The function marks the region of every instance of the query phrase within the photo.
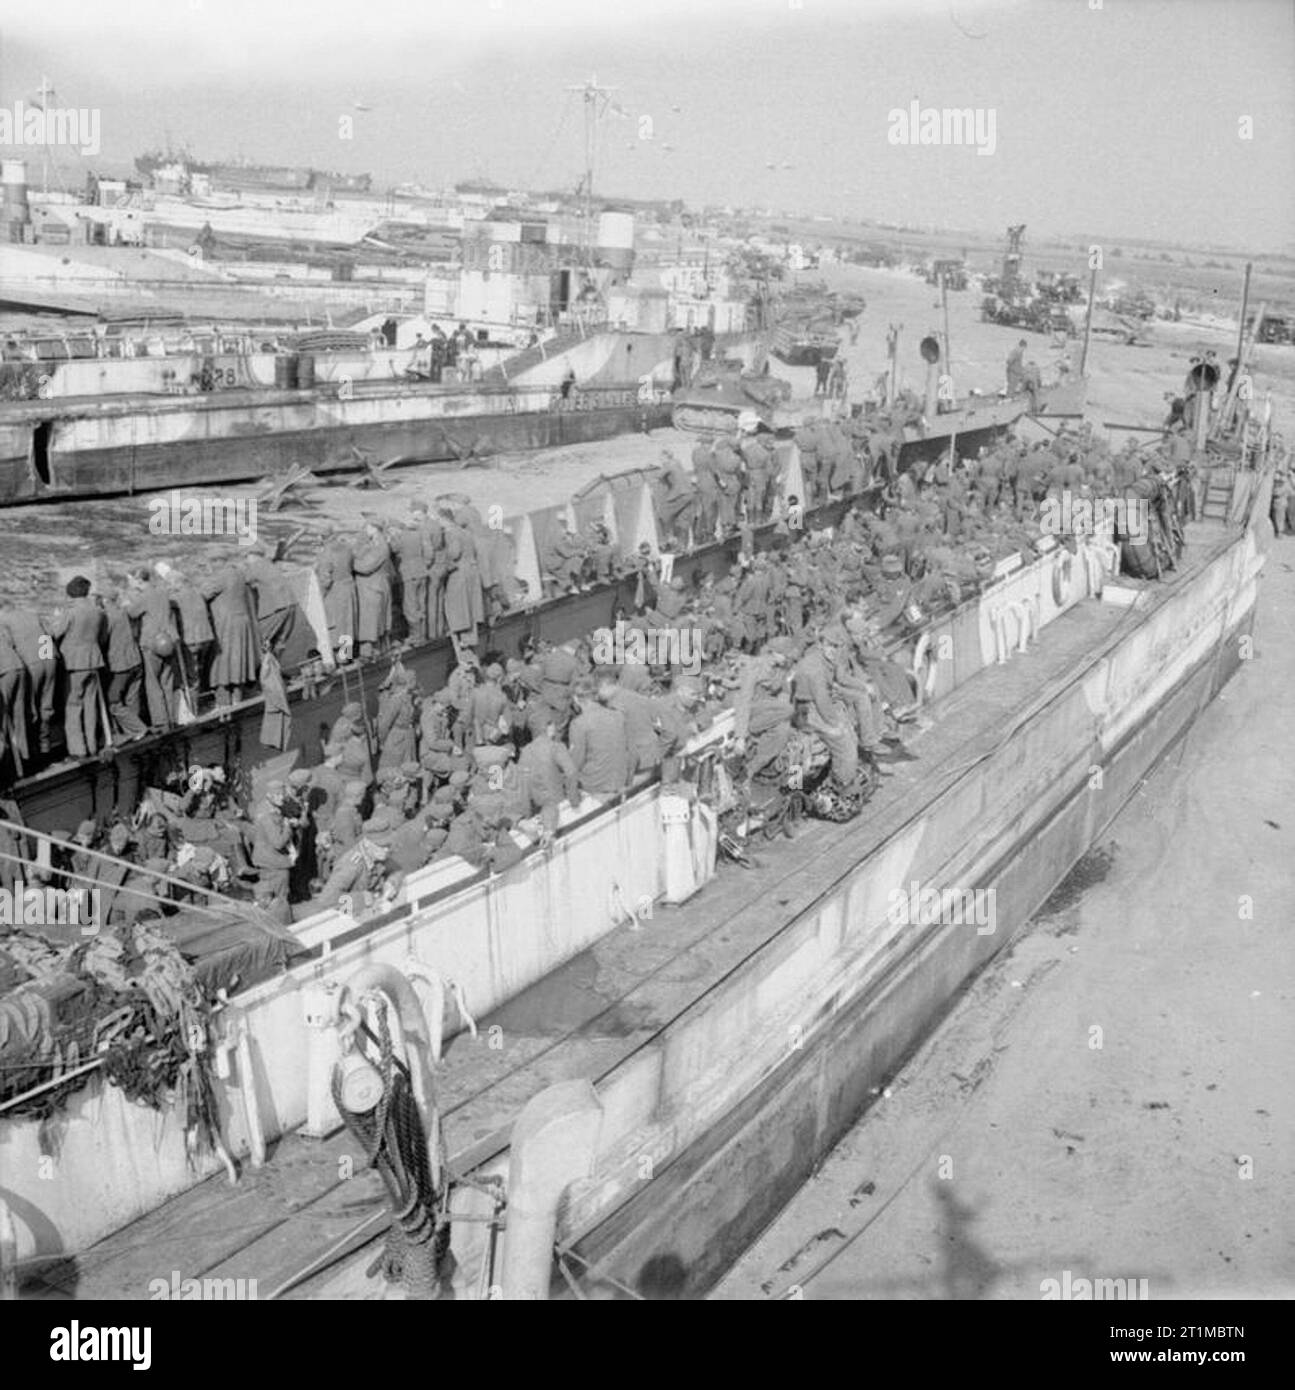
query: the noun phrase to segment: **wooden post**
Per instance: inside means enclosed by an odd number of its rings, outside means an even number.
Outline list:
[[[944,341],[944,372],[952,378],[952,366],[950,346],[947,289],[947,281],[942,269],[939,275],[943,313]]]

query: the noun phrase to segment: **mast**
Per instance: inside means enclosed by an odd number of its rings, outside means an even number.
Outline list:
[[[1246,324],[1252,269],[1252,262],[1247,262],[1245,267],[1243,289],[1239,321],[1236,355],[1236,364],[1230,377],[1228,385],[1230,390],[1240,372],[1243,352],[1245,344]],[[1256,336],[1259,328],[1256,324]]]
[[[592,217],[593,188],[597,149],[597,139],[601,119],[609,105],[611,93],[617,88],[599,85],[594,74],[586,82],[568,87],[567,91],[579,93],[582,97],[584,117],[585,165],[582,184],[584,192],[584,250],[587,265],[592,265],[593,256]]]
[[[1085,374],[1089,348],[1097,278],[1097,268],[1095,264],[1091,270],[1088,300],[1085,322],[1084,338],[1079,371],[1080,378]]]
[[[49,118],[49,98],[54,94],[54,90],[47,76],[43,75],[41,84],[38,90],[40,98],[40,108],[43,114],[46,138],[42,142],[42,193],[44,197],[48,198],[49,152],[50,145],[48,124]]]

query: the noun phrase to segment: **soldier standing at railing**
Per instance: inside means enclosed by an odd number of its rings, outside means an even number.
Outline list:
[[[356,634],[360,659],[371,659],[387,646],[390,633],[391,601],[391,549],[381,528],[374,520],[365,524],[364,543],[355,552],[353,561],[359,610]]]
[[[412,509],[419,504],[411,503],[411,513],[393,536],[393,553],[400,579],[402,609],[408,641],[417,645],[426,643],[430,635],[429,612],[429,595],[431,562],[430,539],[425,525],[426,507],[423,503],[421,512]]]
[[[353,566],[353,553],[350,543],[337,533],[336,525],[329,523],[321,533],[322,546],[315,565],[335,660],[344,666],[355,659],[354,645],[358,614],[358,603]]]
[[[59,643],[63,665],[67,673],[67,700],[65,712],[65,729],[68,754],[72,757],[91,757],[98,752],[101,692],[100,675],[105,663],[103,648],[107,631],[106,615],[90,595],[91,583],[85,576],[77,576],[66,584],[66,593],[73,600],[68,609],[55,609],[49,632]]]
[[[156,732],[167,732],[173,727],[177,710],[177,691],[179,683],[179,633],[175,621],[172,593],[146,567],[130,573],[128,584],[130,597],[125,606],[132,617],[139,618],[139,645],[143,663],[146,699],[150,728]]]

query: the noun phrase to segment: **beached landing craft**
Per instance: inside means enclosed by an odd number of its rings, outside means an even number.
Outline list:
[[[250,960],[220,1019],[216,1101],[228,1149],[277,1170],[275,1183],[228,1190],[217,1177],[198,1187],[185,1150],[186,1114],[135,1107],[93,1071],[61,1110],[58,1181],[41,1181],[41,1123],[0,1117],[7,1201],[18,1225],[20,1258],[48,1260],[47,1280],[82,1296],[149,1297],[151,1279],[171,1262],[187,1277],[257,1277],[261,1294],[372,1295],[365,1271],[390,1217],[372,1186],[338,1177],[385,1101],[411,1115],[389,1059],[406,1053],[421,1132],[386,1164],[389,1196],[408,1218],[397,1241],[407,1293],[451,1283],[462,1296],[546,1297],[553,1282],[603,1297],[702,1294],[792,1193],[984,963],[1000,950],[1089,846],[1245,656],[1267,532],[1270,469],[1217,469],[1212,488],[1231,491],[1228,519],[1194,524],[1173,580],[1144,586],[1118,582],[1109,546],[1050,547],[932,625],[908,654],[937,720],[916,743],[922,761],[898,769],[856,820],[768,852],[763,865],[714,889],[715,821],[710,810],[655,782],[635,787],[611,807],[577,809],[553,844],[494,877],[446,860],[410,876],[396,901],[357,918],[332,911],[296,924],[284,969],[257,976]],[[893,908],[913,883],[938,892],[995,891],[994,921],[905,920]],[[728,733],[724,719],[690,749],[699,761]],[[295,1189],[287,1211],[277,1187],[291,1173]]]
[[[410,463],[458,461],[506,450],[534,449],[594,440],[665,425],[669,419],[674,340],[666,333],[605,332],[570,334],[507,357],[481,381],[453,385],[410,380],[405,375],[412,353],[369,349],[305,354],[223,353],[38,363],[45,382],[39,399],[0,403],[0,504],[248,481],[300,465],[316,473],[355,471],[358,454]],[[164,395],[163,373],[184,381],[209,373],[220,385],[199,395]],[[312,385],[291,385],[282,367],[310,361]]]

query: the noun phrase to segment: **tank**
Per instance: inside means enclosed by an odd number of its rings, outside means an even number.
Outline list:
[[[691,385],[682,388],[676,393],[672,411],[673,427],[692,433],[730,432],[753,415],[757,421],[773,431],[792,423],[782,419],[780,407],[791,398],[791,384],[774,376],[744,372],[739,364],[726,362],[705,366]]]
[[[834,356],[838,345],[836,334],[831,331],[829,324],[820,321],[815,324],[800,326],[781,325],[775,332],[771,350],[774,356],[789,366],[807,366],[816,367],[822,359]]]

